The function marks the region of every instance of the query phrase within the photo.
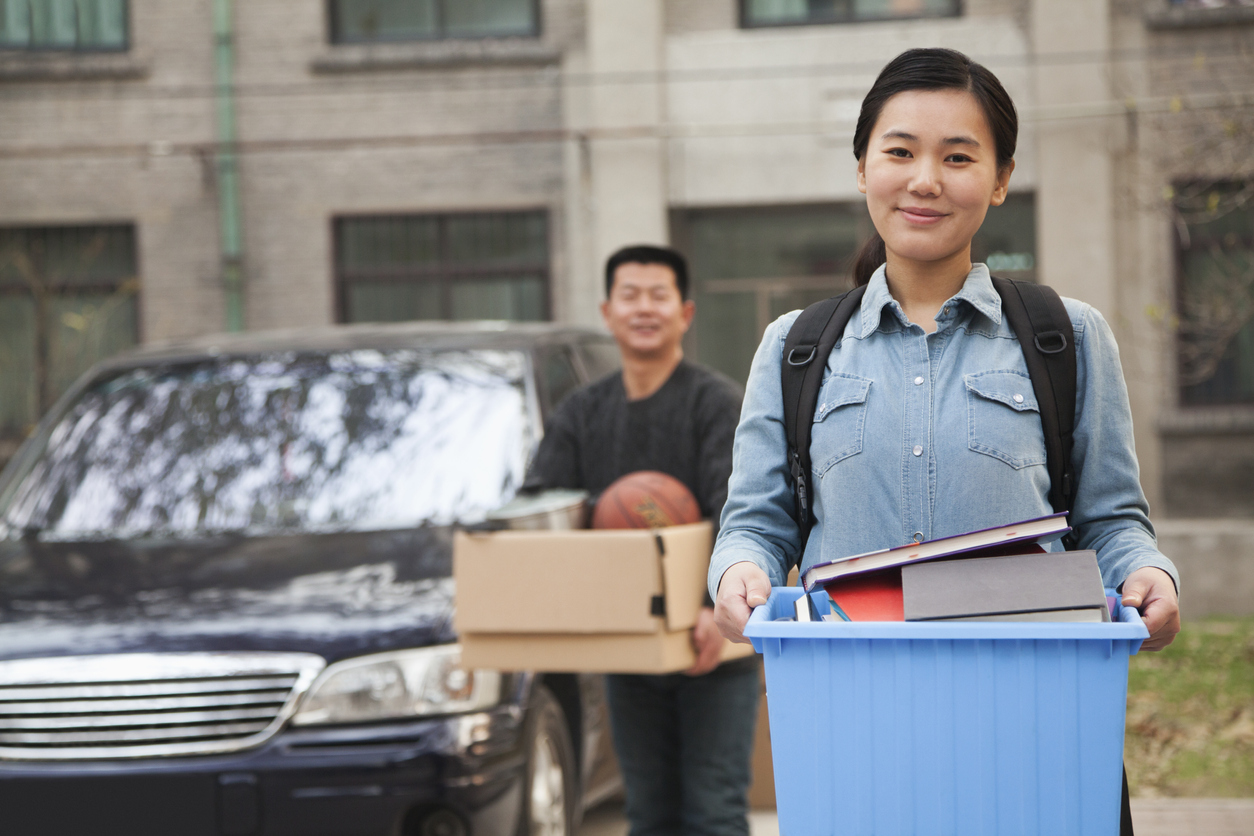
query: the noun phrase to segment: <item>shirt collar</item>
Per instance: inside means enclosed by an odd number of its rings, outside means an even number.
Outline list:
[[[1002,318],[1000,298],[993,286],[989,272],[985,264],[975,263],[958,293],[953,296],[950,301],[965,301],[994,323],[1000,324]],[[881,265],[873,274],[868,283],[861,305],[861,331],[860,338],[865,339],[878,328],[884,306],[896,304],[888,289],[886,279],[886,265]]]

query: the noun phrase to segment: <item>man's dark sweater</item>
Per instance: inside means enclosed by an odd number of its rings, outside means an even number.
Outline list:
[[[528,474],[524,489],[573,488],[588,490],[594,498],[616,479],[628,473],[641,470],[662,471],[682,481],[695,495],[703,516],[712,519],[716,528],[726,497],[732,461],[732,448],[743,392],[734,382],[719,373],[682,360],[664,384],[650,397],[633,401],[628,400],[620,372],[614,373],[569,395],[557,408],[546,424],[546,432]]]

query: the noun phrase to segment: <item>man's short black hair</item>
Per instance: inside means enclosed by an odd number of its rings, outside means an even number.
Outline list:
[[[605,283],[607,299],[611,294],[615,272],[621,266],[628,263],[647,264],[659,264],[670,268],[674,275],[681,299],[686,301],[688,297],[688,273],[685,259],[679,252],[671,248],[652,245],[631,245],[620,249],[608,258],[605,269]]]

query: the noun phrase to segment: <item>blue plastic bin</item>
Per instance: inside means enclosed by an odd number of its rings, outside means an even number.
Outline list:
[[[790,622],[801,588],[776,588],[767,604],[755,609],[744,632],[764,657],[780,836],[1074,836],[1118,836],[1128,661],[1148,634],[1135,609],[1120,608],[1114,623]],[[828,611],[826,594],[812,593],[821,613]]]

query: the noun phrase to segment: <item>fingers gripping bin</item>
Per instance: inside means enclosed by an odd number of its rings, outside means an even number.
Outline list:
[[[1123,607],[1114,623],[811,622],[776,621],[792,615],[800,588],[775,588],[768,603],[755,610],[744,632],[764,657],[780,831],[783,836],[1074,836],[1118,836],[1128,661],[1148,635],[1135,610]],[[821,612],[827,610],[825,594],[814,593]]]

